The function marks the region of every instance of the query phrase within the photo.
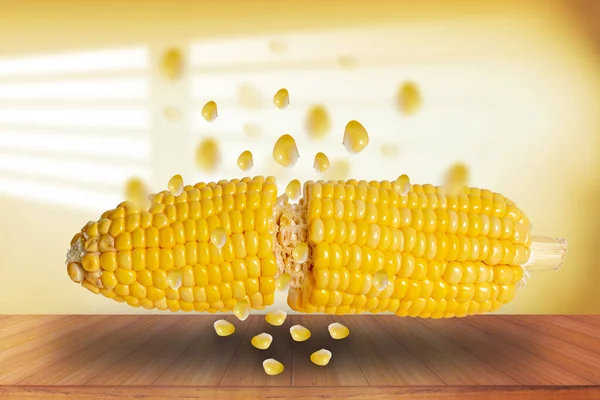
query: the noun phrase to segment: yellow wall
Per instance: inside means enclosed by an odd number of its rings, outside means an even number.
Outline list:
[[[199,134],[187,134],[188,123],[194,126],[202,96],[180,101],[192,79],[186,74],[176,88],[166,85],[156,72],[155,53],[172,44],[186,48],[191,42],[210,43],[221,40],[238,41],[246,37],[258,37],[265,41],[325,33],[338,37],[321,50],[336,57],[340,48],[348,48],[344,32],[369,31],[383,25],[390,33],[382,39],[390,52],[384,58],[356,58],[358,71],[347,79],[374,92],[371,106],[392,109],[391,96],[400,81],[422,76],[424,110],[417,122],[398,121],[404,130],[398,160],[381,161],[376,149],[396,131],[393,123],[374,130],[372,145],[350,172],[359,179],[390,178],[387,171],[408,172],[416,181],[438,183],[443,172],[452,160],[467,160],[472,172],[471,184],[497,190],[516,200],[532,219],[535,234],[565,237],[570,241],[567,260],[561,271],[534,273],[513,302],[501,311],[509,313],[600,313],[600,297],[596,295],[600,274],[594,252],[599,239],[600,203],[600,59],[571,11],[554,2],[504,2],[502,8],[477,2],[437,2],[259,1],[201,2],[160,0],[139,2],[105,1],[0,1],[0,72],[2,61],[24,56],[136,46],[148,47],[152,59],[148,76],[153,97],[148,101],[132,102],[133,107],[146,107],[151,116],[151,141],[175,148],[176,154],[157,156],[155,148],[148,167],[154,189],[160,190],[166,176],[181,172],[189,180],[199,179],[188,146]],[[65,273],[64,258],[70,237],[88,220],[95,218],[102,209],[73,207],[7,194],[0,189],[0,313],[145,313],[91,294],[71,282]],[[387,82],[360,71],[387,66],[386,62],[398,67],[398,80],[389,81],[390,92],[378,94],[374,88],[385,87]],[[294,102],[303,106],[320,100],[307,94],[293,98],[305,83],[292,75],[286,83]],[[171,127],[159,118],[160,109],[177,103],[185,116]],[[226,83],[237,79],[194,66],[190,71],[200,78],[212,73]],[[30,106],[21,100],[0,99],[0,110]],[[342,114],[355,106],[343,98],[330,108]],[[267,155],[273,142],[269,132],[261,140],[262,153]],[[4,85],[24,80],[0,75],[0,96]],[[232,93],[215,89],[210,94],[229,102]],[[303,142],[307,156],[321,149],[319,144]],[[225,177],[236,172],[230,163],[218,171]],[[271,165],[263,163],[252,172],[267,174]],[[464,114],[464,126],[451,118],[453,112]],[[481,136],[464,134],[474,126],[481,128]],[[0,158],[17,154],[3,148],[0,141]],[[34,108],[57,108],[56,104],[36,103]],[[7,168],[0,170],[0,178],[14,177]],[[235,71],[252,75],[242,62]],[[427,146],[431,141],[449,142],[448,146]],[[313,68],[332,69],[327,60]],[[435,125],[436,118],[451,121],[446,125]],[[303,112],[292,104],[289,115]],[[279,178],[289,178],[291,174],[277,170]],[[66,154],[57,152],[53,157],[63,160]],[[0,133],[9,128],[0,121]],[[280,63],[277,70],[286,70],[286,63]],[[69,103],[65,106],[77,109],[80,105]],[[453,140],[466,146],[452,147]],[[275,306],[285,305],[281,297]]]

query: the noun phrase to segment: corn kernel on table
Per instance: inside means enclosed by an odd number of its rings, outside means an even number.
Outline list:
[[[266,324],[264,316],[253,315],[243,322],[232,316],[224,317],[236,326],[236,333],[227,337],[218,337],[212,326],[219,315],[174,315],[0,315],[0,398],[31,399],[240,399],[421,399],[494,399],[498,398],[533,399],[599,399],[600,393],[600,316],[527,316],[489,315],[437,320],[379,315],[369,316],[290,315],[281,327]],[[261,369],[262,360],[272,357],[285,364],[284,373],[274,376],[267,376]],[[343,340],[331,340],[326,326],[333,321],[344,323],[352,333]],[[334,356],[326,367],[318,367],[308,359],[319,348],[328,348]],[[297,323],[311,329],[312,337],[304,342],[293,342],[288,329]],[[250,339],[261,331],[271,334],[275,340],[267,351],[251,346]]]

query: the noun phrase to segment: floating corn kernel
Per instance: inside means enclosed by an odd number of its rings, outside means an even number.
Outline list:
[[[271,376],[280,374],[284,371],[284,367],[283,364],[276,360],[272,358],[263,361],[263,367],[267,375],[271,375]]]
[[[209,172],[215,169],[218,164],[220,160],[220,155],[219,148],[218,144],[216,140],[212,138],[207,138],[200,142],[196,151],[196,161],[198,168]]]
[[[337,160],[331,163],[331,167],[325,172],[324,177],[325,180],[342,180],[346,179],[350,172],[350,167],[349,163],[345,160]]]
[[[295,141],[293,137],[289,134],[285,134],[280,137],[275,144],[273,150],[272,154],[275,161],[280,165],[286,167],[293,167],[296,163],[299,157],[298,149]]]
[[[358,63],[356,59],[351,56],[346,55],[338,57],[338,65],[342,68],[348,70],[352,70],[357,67]]]
[[[146,202],[148,191],[146,184],[142,180],[138,178],[131,178],[126,182],[125,189],[125,196],[127,200],[137,205],[142,205]]]
[[[216,330],[217,335],[222,336],[228,336],[232,335],[235,331],[235,326],[229,322],[225,320],[222,319],[220,320],[215,321],[214,326],[215,332]]]
[[[261,350],[265,350],[269,348],[273,340],[273,339],[272,335],[263,332],[263,333],[254,336],[251,340],[251,344],[256,348]]]
[[[307,243],[303,242],[299,242],[292,251],[292,256],[295,261],[300,264],[304,263],[307,260],[309,251]]]
[[[287,290],[290,284],[291,280],[291,276],[290,274],[286,272],[287,273],[283,273],[275,280],[276,290],[282,292]]]
[[[332,355],[332,354],[329,350],[323,349],[321,349],[311,354],[310,359],[313,363],[319,366],[325,366],[330,362]]]
[[[251,139],[256,139],[260,137],[261,135],[261,127],[255,124],[245,124],[243,128],[243,130],[246,136]]]
[[[203,106],[202,111],[202,115],[206,121],[210,122],[214,121],[217,117],[218,115],[217,104],[213,101],[209,101]]]
[[[253,156],[251,152],[247,150],[243,152],[242,152],[238,158],[237,160],[237,164],[239,168],[243,171],[249,171],[253,166]]]
[[[422,100],[419,88],[415,83],[411,82],[406,82],[400,86],[397,97],[398,105],[402,113],[408,116],[415,114],[420,109],[422,104]]]
[[[324,107],[320,105],[312,106],[308,111],[306,121],[306,128],[309,135],[313,138],[318,139],[322,138],[328,134],[331,128],[331,124],[329,115]]]
[[[249,303],[245,300],[241,300],[236,303],[236,304],[233,309],[233,312],[236,317],[241,321],[245,321],[248,317],[250,312],[250,307]]]
[[[328,330],[332,338],[338,340],[346,338],[349,334],[350,332],[348,328],[342,324],[340,323],[334,322],[336,323],[332,323],[328,326]]]
[[[375,273],[373,277],[372,283],[375,288],[380,291],[382,291],[387,287],[389,283],[389,279],[387,274],[384,270],[380,270]]]
[[[302,193],[302,187],[300,181],[296,179],[291,181],[290,181],[287,186],[285,192],[289,199],[293,201],[295,201],[299,199]]]
[[[396,145],[388,144],[383,144],[380,149],[380,152],[384,157],[389,158],[393,158],[397,157],[398,153],[398,148]]]
[[[452,165],[448,170],[445,176],[444,183],[445,186],[450,189],[451,192],[457,192],[460,187],[468,185],[469,179],[469,171],[467,166],[463,163],[458,162]]]
[[[260,92],[256,87],[251,84],[247,83],[242,83],[238,89],[238,102],[241,108],[249,110],[255,110],[260,109],[263,105],[263,99]]]
[[[181,51],[177,48],[169,48],[162,56],[160,67],[163,74],[169,79],[174,80],[180,76],[182,70],[183,62],[182,60],[183,58]]]
[[[168,188],[171,193],[176,196],[180,194],[183,191],[184,183],[183,179],[181,175],[175,175],[169,180],[168,184]]]
[[[221,248],[225,245],[227,238],[227,234],[224,228],[220,227],[216,227],[211,233],[210,238],[211,243],[215,246],[220,249]]]
[[[393,184],[393,189],[400,195],[406,195],[410,190],[411,185],[410,184],[410,179],[406,174],[402,174],[404,175],[399,176]]]
[[[368,146],[369,140],[368,134],[366,130],[362,124],[357,121],[353,120],[346,125],[343,140],[343,144],[347,151],[352,154],[356,154],[360,152]]]
[[[265,318],[266,322],[274,326],[280,326],[284,323],[287,316],[286,312],[282,310],[278,310],[267,313],[267,314]]]
[[[283,88],[276,92],[276,93],[273,98],[273,102],[276,107],[280,109],[282,109],[286,108],[289,104],[289,93],[287,89]]]
[[[177,290],[181,287],[182,283],[182,273],[180,269],[172,269],[174,270],[170,270],[167,274],[167,282],[168,286],[172,289]]]
[[[297,342],[302,342],[307,340],[311,337],[311,333],[310,330],[305,327],[301,325],[295,325],[290,328],[290,333],[293,340]]]
[[[323,153],[322,152],[318,152],[315,156],[313,167],[315,171],[320,173],[324,172],[328,170],[330,166],[330,162],[327,156]]]

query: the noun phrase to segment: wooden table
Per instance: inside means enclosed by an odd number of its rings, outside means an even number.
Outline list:
[[[265,324],[263,316],[254,316],[242,323],[231,317],[225,317],[236,325],[236,333],[229,337],[217,337],[212,326],[219,315],[181,315],[48,315],[0,316],[0,398],[33,399],[108,399],[129,398],[158,399],[361,399],[407,398],[414,399],[493,399],[497,398],[540,399],[600,399],[600,316],[504,316],[496,315],[444,320],[429,320],[380,316],[290,316],[281,328]],[[327,325],[335,320],[350,327],[351,334],[347,339],[336,341],[328,336]],[[283,374],[269,378],[262,370],[262,360],[273,357],[286,365]],[[309,328],[313,334],[309,342],[297,343],[290,339],[289,327],[299,323]],[[333,358],[327,367],[318,367],[310,363],[309,354],[321,348],[332,350]],[[250,345],[251,337],[262,332],[272,333],[274,341],[270,349],[261,352]]]

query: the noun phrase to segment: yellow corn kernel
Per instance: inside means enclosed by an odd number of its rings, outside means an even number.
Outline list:
[[[225,230],[221,227],[217,227],[211,232],[210,239],[211,243],[219,249],[223,247],[225,245],[227,238],[227,234]]]
[[[331,323],[328,327],[328,329],[330,336],[334,339],[338,340],[343,339],[349,336],[350,331],[347,327],[340,323],[334,322],[336,323]]]
[[[304,242],[299,242],[292,251],[292,256],[295,261],[300,264],[304,263],[308,258],[309,252],[308,245]]]
[[[137,178],[130,178],[125,185],[125,196],[127,200],[135,204],[139,205],[143,205],[146,201],[148,190],[146,185],[141,179]]]
[[[332,355],[331,351],[324,349],[320,349],[320,350],[313,352],[310,357],[311,362],[319,366],[325,366],[330,362]]]
[[[69,274],[70,279],[77,283],[81,283],[84,279],[85,275],[85,271],[82,267],[81,264],[72,262],[67,265],[68,276]]]
[[[356,154],[360,152],[365,148],[366,148],[369,142],[369,137],[367,132],[365,128],[358,121],[352,120],[346,125],[342,144],[343,144],[347,151],[352,154]]]
[[[422,105],[422,100],[419,88],[414,82],[404,82],[399,88],[397,96],[397,100],[398,106],[401,112],[408,116],[414,115],[417,111],[418,112]]]
[[[399,195],[404,196],[410,191],[410,186],[411,188],[409,177],[405,174],[404,174],[400,176],[394,182],[392,186],[393,188]]]
[[[287,167],[293,167],[296,163],[299,157],[298,149],[295,141],[293,137],[289,134],[285,134],[280,137],[274,145],[272,154],[273,158],[276,162],[282,166]]]
[[[323,153],[322,152],[318,152],[315,156],[313,166],[316,172],[321,173],[322,173],[328,170],[330,166],[330,162],[327,156]]]
[[[382,291],[387,288],[388,284],[389,284],[389,280],[387,272],[383,270],[378,270],[373,277],[372,284],[377,290]]]
[[[169,180],[168,184],[168,188],[171,193],[176,196],[182,193],[183,191],[184,182],[183,179],[181,175],[175,175]]]
[[[218,115],[217,104],[213,101],[209,101],[203,106],[202,111],[202,115],[206,121],[210,122],[214,121],[217,117]]]
[[[467,166],[463,163],[454,163],[449,169],[446,174],[444,181],[445,186],[453,193],[457,193],[461,187],[468,185],[469,179],[469,171]]]
[[[269,348],[273,340],[273,339],[272,335],[263,332],[263,333],[254,336],[251,340],[251,344],[256,348],[261,350],[265,350]]]
[[[302,189],[301,182],[300,184],[299,180],[295,179],[295,180],[290,181],[287,186],[285,192],[289,199],[293,201],[295,201],[299,199],[302,193],[301,191]]]
[[[274,326],[280,326],[285,322],[287,315],[285,311],[281,310],[277,310],[268,313],[265,318],[266,322]]]
[[[174,80],[180,76],[182,70],[183,64],[183,56],[181,50],[177,48],[170,48],[163,53],[161,58],[160,67],[161,72],[170,80]]]
[[[241,300],[236,303],[236,304],[233,309],[234,314],[240,321],[244,321],[248,318],[250,310],[250,306],[246,300]]]
[[[322,138],[328,134],[331,128],[331,124],[329,115],[325,107],[318,105],[312,107],[308,112],[306,120],[306,129],[309,135],[313,138],[318,139]]]
[[[287,290],[291,282],[291,275],[288,273],[282,273],[275,281],[276,290],[281,292]]]
[[[290,333],[293,340],[297,342],[303,342],[307,340],[311,337],[311,333],[310,330],[305,327],[301,325],[295,325],[290,328]]]
[[[282,109],[286,108],[289,104],[289,93],[287,89],[283,88],[276,92],[273,98],[273,102],[276,107],[280,109]]]
[[[214,170],[220,162],[220,154],[219,147],[217,141],[213,138],[207,138],[200,142],[197,148],[196,153],[196,163],[199,169],[209,172]]]
[[[249,171],[253,166],[253,156],[251,152],[247,150],[240,154],[237,160],[237,164],[240,169],[241,170],[245,172],[245,171]]]
[[[173,269],[168,272],[167,275],[166,279],[167,285],[171,288],[175,290],[177,290],[181,287],[182,283],[182,271],[179,269]]]
[[[98,270],[100,267],[100,259],[98,254],[96,253],[87,253],[82,257],[81,264],[84,270],[89,272],[93,272]]]
[[[266,374],[271,376],[280,374],[284,371],[284,367],[283,364],[276,360],[272,358],[263,361],[263,368]]]
[[[218,336],[228,336],[232,335],[235,331],[235,326],[226,320],[221,319],[216,321],[215,320],[214,327],[215,330]]]

